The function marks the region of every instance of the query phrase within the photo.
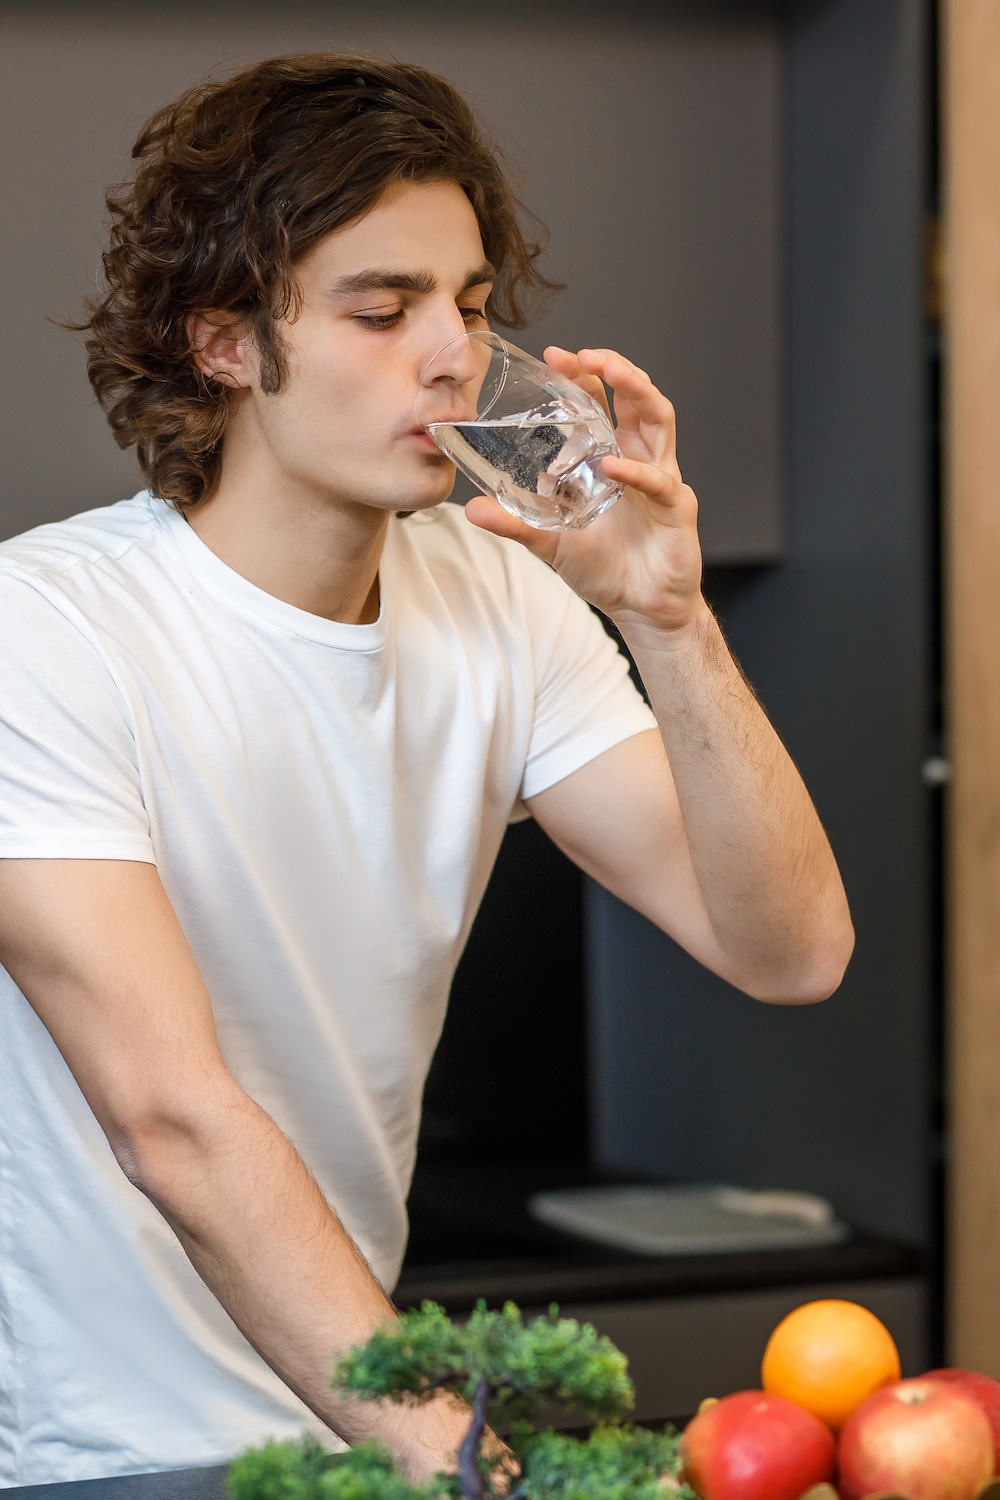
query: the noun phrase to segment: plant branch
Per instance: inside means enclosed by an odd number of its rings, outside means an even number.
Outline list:
[[[480,1444],[485,1430],[489,1389],[488,1379],[484,1374],[477,1383],[472,1404],[472,1421],[459,1449],[458,1458],[458,1471],[461,1488],[465,1500],[486,1500],[484,1481],[479,1462]]]

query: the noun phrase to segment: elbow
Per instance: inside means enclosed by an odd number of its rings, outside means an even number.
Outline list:
[[[137,1135],[123,1128],[105,1129],[113,1153],[119,1167],[128,1182],[140,1192],[145,1192],[146,1175],[144,1157],[140,1149]]]
[[[808,952],[797,955],[794,961],[766,975],[754,976],[751,982],[741,986],[753,998],[764,1003],[779,1005],[806,1005],[819,1003],[831,997],[841,985],[854,949],[855,937],[852,922],[848,919],[836,933],[827,935],[812,944]]]
[[[105,1127],[111,1148],[120,1169],[130,1184],[162,1210],[169,1202],[173,1195],[171,1190],[183,1159],[191,1156],[196,1149],[196,1133],[191,1123],[175,1113],[166,1111],[152,1111],[120,1120]]]
[[[144,1105],[116,1111],[113,1120],[102,1122],[116,1161],[127,1180],[162,1212],[169,1216],[190,1196],[192,1188],[203,1179],[223,1125],[222,1110],[214,1109],[212,1098],[175,1097],[168,1099],[158,1098],[146,1101]]]
[[[750,992],[753,998],[765,1004],[795,1006],[802,1006],[816,1004],[826,1000],[834,994],[841,984],[846,969],[845,965],[819,965],[809,970],[789,976]]]

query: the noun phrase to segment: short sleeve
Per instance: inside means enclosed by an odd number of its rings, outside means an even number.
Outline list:
[[[41,590],[23,577],[0,572],[0,858],[115,858],[155,863],[126,706],[96,642]]]
[[[535,710],[530,745],[519,795],[520,799],[533,797],[624,740],[656,726],[656,719],[629,677],[628,662],[604,628],[598,615],[542,562],[522,552],[528,566],[524,573],[524,604],[536,668]]]

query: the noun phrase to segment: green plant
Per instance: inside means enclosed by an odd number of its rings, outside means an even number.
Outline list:
[[[625,1357],[590,1325],[559,1317],[557,1309],[525,1323],[514,1303],[492,1312],[481,1302],[465,1324],[455,1324],[435,1303],[425,1302],[419,1311],[407,1312],[339,1360],[330,1383],[336,1390],[361,1398],[420,1403],[445,1390],[466,1399],[471,1409],[470,1425],[458,1452],[458,1474],[439,1474],[423,1487],[409,1484],[395,1469],[387,1452],[377,1443],[362,1444],[345,1454],[329,1454],[311,1440],[270,1444],[242,1455],[229,1470],[232,1500],[491,1500],[505,1493],[508,1500],[662,1500],[665,1486],[679,1498],[693,1493],[677,1481],[679,1466],[676,1435],[616,1425],[634,1402]],[[555,1406],[600,1423],[586,1441],[550,1431],[538,1432],[532,1424]],[[513,1478],[481,1450],[488,1425],[514,1424],[508,1441],[520,1472]]]
[[[365,1442],[343,1453],[332,1453],[307,1436],[300,1439],[269,1443],[260,1448],[247,1450],[230,1465],[227,1487],[232,1500],[456,1500],[460,1492],[455,1475],[438,1475],[426,1486],[411,1485],[398,1473],[387,1450],[377,1442]]]

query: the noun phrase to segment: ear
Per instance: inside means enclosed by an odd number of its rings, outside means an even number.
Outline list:
[[[252,383],[253,371],[248,343],[239,324],[223,311],[189,315],[185,323],[190,349],[197,366],[207,378],[236,389],[246,388]]]

